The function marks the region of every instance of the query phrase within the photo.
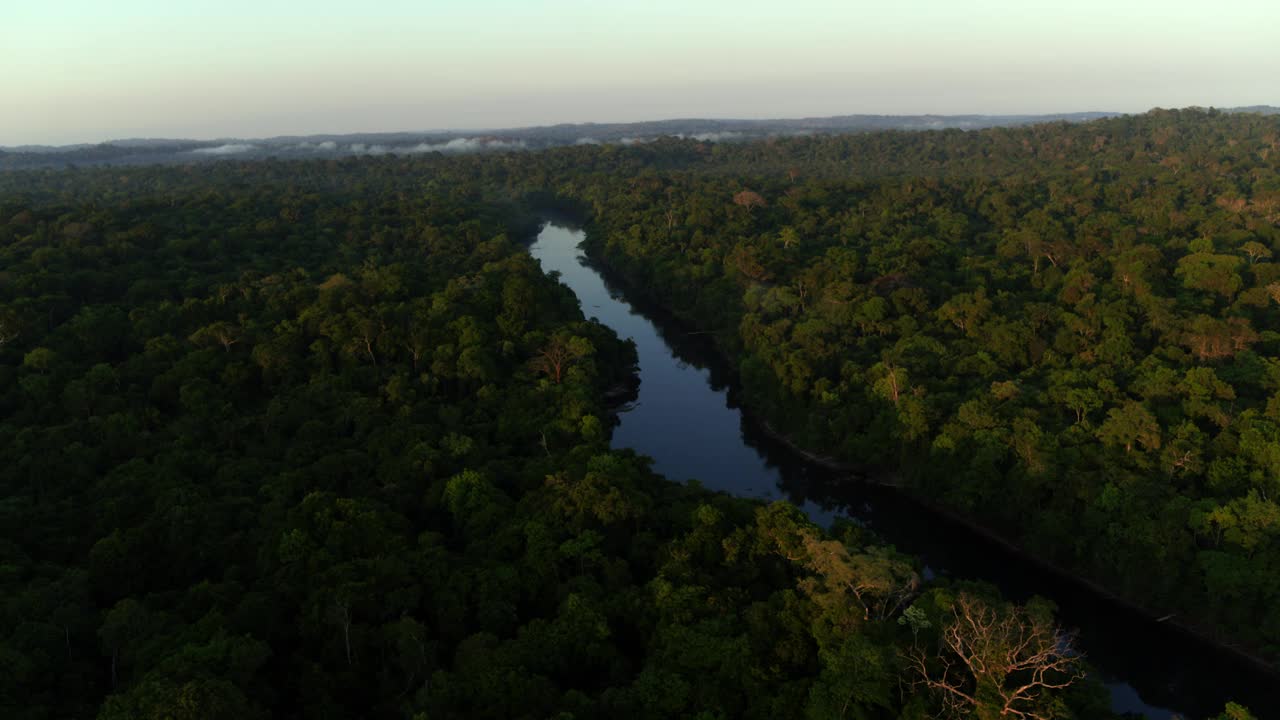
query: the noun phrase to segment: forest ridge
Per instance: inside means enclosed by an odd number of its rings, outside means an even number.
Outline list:
[[[677,315],[715,334],[741,376],[746,404],[798,443],[883,475],[1142,605],[1277,663],[1280,653],[1280,337],[1277,333],[1280,117],[1162,110],[1134,117],[975,131],[891,132],[715,144],[688,139],[466,156],[364,157],[0,173],[0,667],[0,711],[19,718],[487,717],[1109,717],[1104,693],[1042,600],[1013,606],[987,585],[923,577],[921,564],[853,525],[820,530],[785,503],[767,506],[665,481],[633,452],[610,450],[607,393],[631,374],[635,349],[583,315],[575,298],[522,251],[542,207],[571,205],[588,219],[588,252]],[[1250,717],[1230,704],[1222,718]]]

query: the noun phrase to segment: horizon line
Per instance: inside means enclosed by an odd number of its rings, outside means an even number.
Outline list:
[[[827,115],[761,116],[700,116],[664,117],[615,121],[571,121],[505,126],[462,126],[422,129],[324,131],[252,136],[242,135],[194,136],[147,136],[137,135],[107,138],[102,140],[60,143],[40,143],[0,144],[0,151],[18,151],[37,148],[61,149],[100,146],[123,142],[215,143],[233,141],[265,142],[330,137],[414,135],[418,136],[474,134],[527,131],[548,128],[622,126],[659,123],[706,122],[778,123],[829,120],[844,118],[989,118],[993,119],[1024,118],[1048,118],[1079,115],[1096,115],[1106,117],[1139,115],[1161,110],[1203,110],[1246,111],[1254,109],[1280,109],[1267,103],[1228,106],[1190,105],[1179,107],[1154,106],[1142,111],[1092,110],[1069,110],[1049,112],[876,113],[862,112]]]

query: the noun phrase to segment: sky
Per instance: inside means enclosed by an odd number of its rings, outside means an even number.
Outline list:
[[[569,122],[612,122],[695,117],[775,118],[853,114],[1022,114],[1095,110],[1141,112],[1154,107],[1280,105],[1280,0],[877,0],[360,0],[0,0],[0,146],[92,142],[131,137],[246,138],[293,134],[498,128]]]

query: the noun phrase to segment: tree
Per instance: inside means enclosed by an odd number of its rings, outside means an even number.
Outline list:
[[[1064,390],[1060,396],[1060,401],[1075,414],[1075,424],[1083,424],[1089,413],[1102,407],[1102,399],[1096,391],[1088,387],[1072,387]]]
[[[123,661],[129,661],[131,653],[136,647],[140,640],[152,627],[151,616],[147,609],[133,598],[125,598],[117,603],[105,616],[98,634],[110,652],[110,675],[113,688],[120,684],[120,666]]]
[[[642,515],[643,508],[635,490],[636,470],[632,465],[611,454],[592,457],[588,462],[587,471],[579,478],[577,473],[557,473],[546,477],[545,486],[550,495],[550,503],[555,512],[565,518],[574,529],[584,528],[592,521],[606,527]]]
[[[427,298],[421,298],[409,303],[403,303],[396,309],[401,319],[397,328],[399,344],[408,352],[415,372],[420,372],[435,345],[439,334],[432,326],[434,318]],[[500,317],[499,323],[503,324]]]
[[[1139,444],[1147,451],[1159,449],[1161,444],[1161,429],[1155,417],[1141,402],[1127,401],[1123,406],[1109,410],[1107,417],[1097,432],[1097,436],[1106,445],[1123,446],[1126,452],[1131,452],[1135,444]]]
[[[757,521],[763,537],[772,549],[788,560],[805,568],[811,574],[800,581],[799,586],[824,612],[827,618],[836,625],[848,627],[852,623],[889,617],[910,600],[919,589],[920,578],[905,560],[889,549],[874,547],[855,552],[841,540],[824,538],[814,527],[796,518],[792,509],[776,503],[769,508],[757,511]],[[856,613],[850,617],[849,609],[856,609]]]
[[[56,353],[52,350],[46,347],[37,347],[25,354],[24,359],[23,366],[40,373],[47,373],[57,362],[58,358]]]
[[[1223,255],[1210,252],[1201,252],[1186,256],[1179,260],[1175,275],[1181,278],[1185,287],[1219,294],[1229,299],[1243,287],[1243,280],[1236,272],[1240,265],[1241,258],[1234,255]]]
[[[203,327],[190,335],[189,339],[194,343],[200,345],[219,345],[223,347],[225,352],[229,352],[232,346],[240,342],[243,334],[241,329],[234,324],[224,321],[219,321]]]
[[[799,234],[794,227],[788,226],[782,229],[779,234],[779,241],[785,249],[789,249],[800,242],[800,238]]]
[[[1251,489],[1245,497],[1234,499],[1224,506],[1213,509],[1206,516],[1206,523],[1213,528],[1216,536],[1243,549],[1247,555],[1252,555],[1260,548],[1265,547],[1280,535],[1280,505],[1268,499],[1256,489]]]
[[[985,288],[980,287],[974,293],[959,293],[941,305],[937,311],[938,318],[953,325],[964,333],[971,335],[975,333],[980,323],[990,311],[992,304],[986,295]]]
[[[466,470],[448,479],[443,493],[446,506],[458,527],[463,529],[467,537],[480,538],[502,524],[510,504],[509,498],[484,475],[474,470]]]
[[[579,360],[590,355],[594,350],[589,340],[583,337],[564,334],[556,334],[550,340],[538,353],[531,362],[533,369],[546,375],[556,384],[562,383],[565,372]]]
[[[911,386],[905,368],[897,367],[891,362],[887,360],[873,366],[870,371],[870,376],[874,393],[898,406],[903,395],[911,390]]]
[[[1233,702],[1228,702],[1225,707],[1223,712],[1212,720],[1256,720],[1255,716],[1245,707]]]
[[[225,680],[213,678],[194,679],[178,684],[163,678],[149,678],[126,692],[108,697],[98,716],[99,720],[257,720],[267,716],[246,698],[241,690]]]
[[[1252,265],[1260,260],[1264,260],[1272,256],[1272,251],[1264,245],[1256,241],[1248,241],[1240,247],[1241,251],[1245,253],[1249,258]]]
[[[1259,341],[1260,335],[1252,329],[1248,320],[1240,317],[1232,317],[1224,320],[1204,315],[1198,315],[1189,322],[1181,337],[1181,343],[1189,348],[1200,360],[1210,360],[1232,357]]]
[[[1060,716],[1052,708],[1054,692],[1063,690],[1084,677],[1082,658],[1075,649],[1073,636],[1055,627],[1046,611],[1013,606],[998,608],[973,595],[962,592],[951,602],[945,625],[939,630],[937,651],[930,652],[917,643],[905,655],[916,685],[933,690],[951,716],[988,720],[1015,718],[1026,720],[1049,720]]]
[[[750,213],[755,207],[765,207],[767,204],[765,200],[759,193],[749,190],[744,189],[733,196],[733,200],[734,204],[745,209]]]
[[[881,717],[885,710],[892,709],[894,684],[891,669],[892,656],[887,657],[866,635],[850,635],[844,637],[833,647],[825,647],[820,651],[821,671],[810,689],[805,711],[808,718],[823,720],[829,718],[859,720]]]

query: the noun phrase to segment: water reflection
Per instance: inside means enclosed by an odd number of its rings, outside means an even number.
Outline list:
[[[887,488],[865,485],[809,462],[767,434],[739,411],[731,370],[720,361],[708,336],[691,332],[660,309],[623,297],[621,289],[588,263],[578,247],[583,232],[563,224],[547,224],[529,250],[547,272],[558,271],[561,280],[578,295],[586,316],[595,318],[637,344],[640,382],[637,398],[621,414],[611,443],[653,457],[655,470],[674,480],[696,479],[708,488],[765,500],[787,499],[801,507],[814,521],[827,526],[838,517],[853,517],[905,552],[921,557],[931,573],[992,582],[1010,599],[1022,601],[1037,593],[1058,603],[1063,624],[1080,629],[1080,644],[1112,690],[1113,708],[1159,720],[1174,717],[1174,710],[1189,717],[1214,716],[1229,698],[1249,705],[1259,717],[1280,717],[1280,705],[1265,676],[1240,661],[1103,598],[1012,553],[1001,546]]]

